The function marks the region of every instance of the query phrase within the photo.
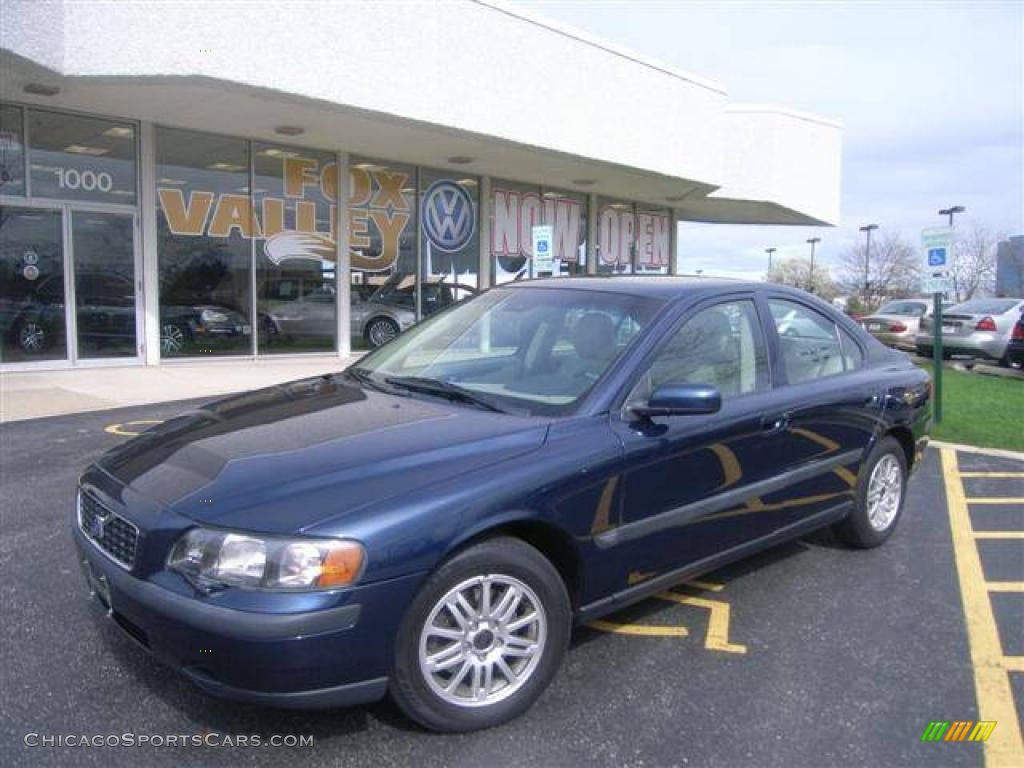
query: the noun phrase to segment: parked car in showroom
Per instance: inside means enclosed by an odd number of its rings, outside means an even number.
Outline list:
[[[966,356],[995,361],[1002,365],[1008,365],[1007,350],[1012,330],[1024,308],[1024,299],[1014,298],[984,298],[969,300],[951,307],[942,317],[942,343],[944,356]],[[918,333],[915,338],[915,347],[919,355],[931,357],[934,350],[934,326],[931,318],[926,317],[921,320]]]
[[[900,518],[909,472],[918,466],[928,437],[930,385],[926,374],[824,302],[802,291],[759,283],[694,278],[638,277],[549,279],[501,285],[428,319],[341,372],[228,398],[170,419],[110,451],[81,474],[72,526],[78,557],[97,603],[129,637],[207,692],[239,700],[284,707],[324,707],[372,701],[389,693],[407,715],[432,730],[465,731],[497,725],[523,713],[549,685],[565,655],[574,623],[584,623],[744,556],[828,525],[851,547],[876,547],[892,534]]]
[[[364,302],[353,303],[351,309],[351,335],[354,340],[363,340],[371,349],[381,346],[416,323],[415,291],[416,287],[415,276],[397,274],[383,284]],[[447,276],[423,280],[422,291],[422,312],[424,319],[448,307],[462,299],[477,294],[477,288],[448,281]]]
[[[903,299],[887,302],[874,313],[858,318],[861,325],[883,344],[905,350],[913,351],[921,317],[932,317],[934,308],[933,301],[927,298],[921,299]],[[952,306],[952,302],[943,302],[943,311]]]

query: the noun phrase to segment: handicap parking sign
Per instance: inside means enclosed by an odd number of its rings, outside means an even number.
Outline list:
[[[928,265],[931,267],[945,267],[947,264],[947,255],[946,248],[941,247],[939,248],[932,248],[927,250]]]

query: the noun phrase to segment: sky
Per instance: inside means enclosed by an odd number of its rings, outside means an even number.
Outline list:
[[[767,266],[766,246],[779,248],[775,256],[808,255],[807,237],[822,237],[816,256],[829,265],[864,236],[857,228],[873,222],[884,232],[898,232],[916,244],[922,228],[946,223],[935,212],[951,205],[964,205],[968,211],[956,220],[958,228],[981,224],[995,231],[1024,235],[1024,0],[945,2],[766,2],[671,0],[550,0],[517,0],[516,5],[724,86],[731,102],[779,105],[840,120],[844,124],[840,226],[832,228],[680,224],[680,266],[682,271],[760,278]]]

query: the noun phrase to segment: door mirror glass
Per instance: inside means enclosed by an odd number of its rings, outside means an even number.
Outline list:
[[[647,402],[629,406],[632,413],[643,418],[650,418],[658,416],[709,414],[718,412],[721,408],[721,395],[716,387],[702,384],[666,384],[657,388]]]

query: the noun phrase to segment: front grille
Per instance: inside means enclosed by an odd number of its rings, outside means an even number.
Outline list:
[[[88,492],[79,492],[79,524],[83,533],[114,560],[129,569],[133,566],[136,553],[138,530],[135,525],[110,510]]]

